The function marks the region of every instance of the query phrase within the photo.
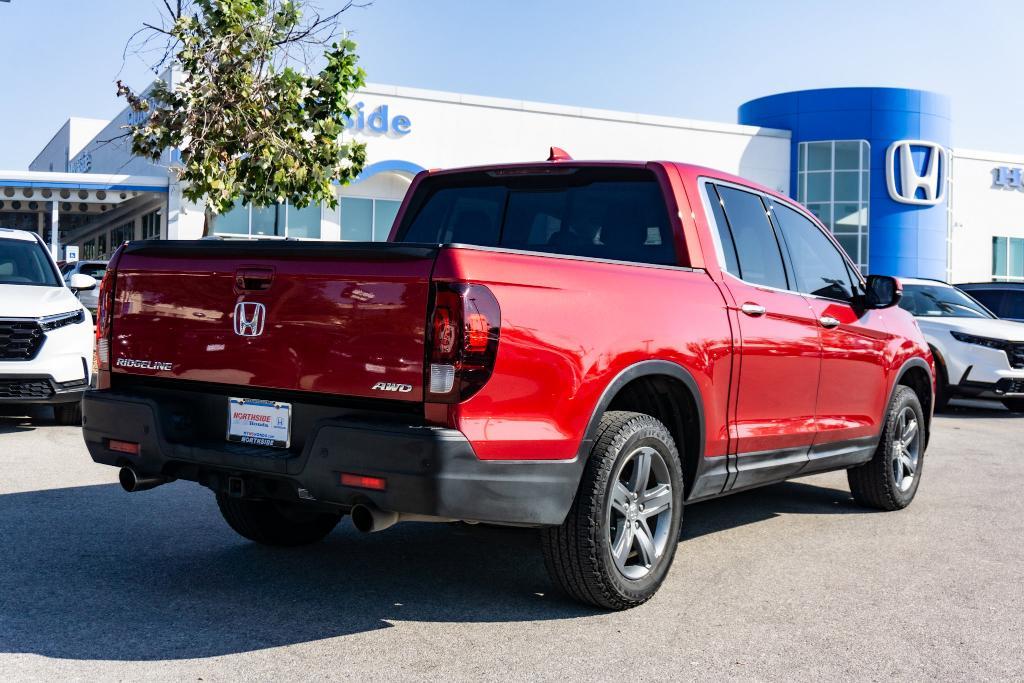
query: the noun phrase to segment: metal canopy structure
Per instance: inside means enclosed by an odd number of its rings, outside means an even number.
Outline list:
[[[0,226],[29,230],[40,234],[49,244],[55,259],[61,259],[61,245],[81,238],[119,221],[127,220],[144,212],[166,210],[169,182],[167,177],[85,173],[25,172],[0,171]]]

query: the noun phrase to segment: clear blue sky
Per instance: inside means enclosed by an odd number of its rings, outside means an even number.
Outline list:
[[[793,89],[855,85],[915,87],[943,92],[953,97],[955,146],[1024,153],[1024,80],[1020,75],[1024,2],[937,0],[863,0],[841,3],[806,0],[779,2],[580,0],[378,0],[367,9],[352,9],[347,18],[371,81],[502,97],[734,122],[738,105],[752,97]],[[156,15],[156,0],[14,0],[0,4],[0,62],[3,66],[3,98],[0,107],[0,168],[23,169],[69,115],[110,118],[123,106],[114,96],[123,45],[133,30]],[[130,59],[121,76],[138,88],[151,80],[142,63]],[[340,0],[316,0],[323,7],[339,4]]]

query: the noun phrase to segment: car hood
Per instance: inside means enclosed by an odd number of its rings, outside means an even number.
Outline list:
[[[0,317],[29,318],[35,318],[77,310],[83,307],[70,289],[66,287],[20,285],[0,284]]]
[[[924,330],[936,332],[943,330],[954,331],[995,339],[1018,342],[1024,342],[1024,323],[996,319],[940,317],[917,317],[917,321],[920,327]]]

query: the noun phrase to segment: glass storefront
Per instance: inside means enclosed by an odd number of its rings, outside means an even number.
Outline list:
[[[831,141],[801,142],[798,147],[797,198],[829,228],[863,273],[867,274],[869,237],[868,216],[870,146],[866,140],[835,140]]]
[[[301,208],[294,207],[286,203],[265,207],[252,207],[238,200],[231,211],[217,217],[214,224],[214,234],[227,237],[263,238],[270,237],[308,239],[319,239],[321,235],[321,206],[317,204]]]
[[[993,280],[1002,281],[1024,282],[1024,238],[1002,237],[993,237],[993,263],[992,268]]]
[[[348,241],[382,241],[386,240],[399,209],[401,205],[401,201],[351,197],[342,197],[340,201],[340,211],[341,239]]]
[[[161,236],[161,216],[159,210],[148,213],[142,216],[141,221],[142,230],[141,231],[141,239],[159,239]]]

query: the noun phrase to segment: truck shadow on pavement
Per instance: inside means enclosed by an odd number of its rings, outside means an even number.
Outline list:
[[[455,524],[403,524],[379,534],[359,535],[347,520],[322,544],[298,549],[263,548],[235,536],[221,519],[211,493],[193,484],[175,483],[145,493],[127,494],[114,484],[0,495],[0,652],[31,653],[53,658],[127,661],[202,658],[309,642],[392,627],[393,621],[492,622],[570,619],[598,614],[556,594],[545,572],[536,531]],[[688,514],[686,538],[791,512],[857,511],[837,491],[793,482],[699,506],[701,515]]]

